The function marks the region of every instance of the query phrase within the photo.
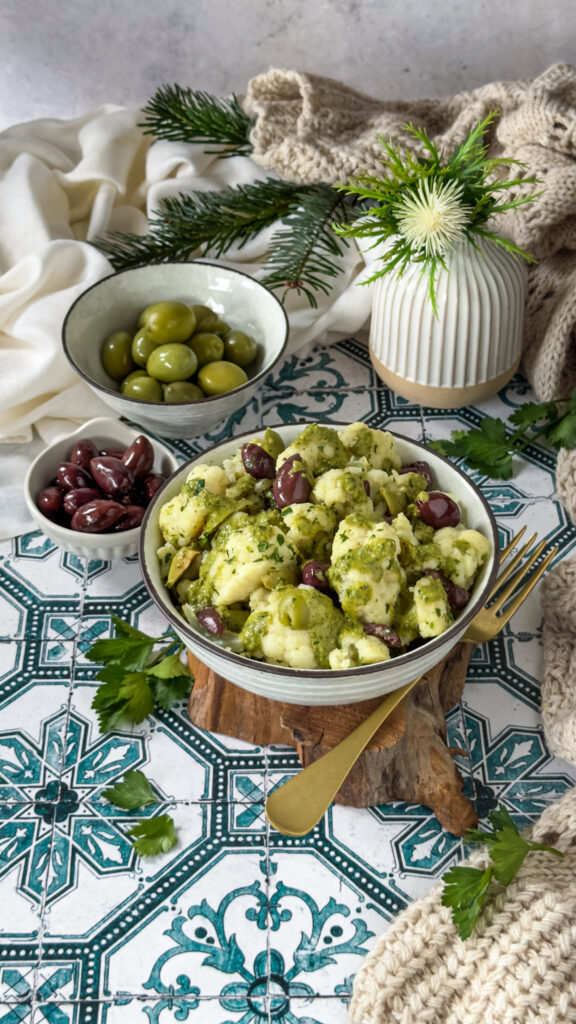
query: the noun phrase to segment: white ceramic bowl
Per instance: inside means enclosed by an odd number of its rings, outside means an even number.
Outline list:
[[[176,438],[196,437],[225,422],[230,415],[249,401],[283,353],[288,339],[288,321],[283,306],[271,291],[247,274],[204,261],[149,265],[120,271],[97,282],[79,296],[68,311],[63,324],[62,339],[65,353],[72,366],[105,403],[130,420],[162,436]],[[122,395],[118,383],[108,376],[101,363],[101,346],[105,339],[118,330],[133,330],[142,310],[151,303],[165,300],[209,305],[223,319],[252,335],[259,344],[260,351],[248,381],[233,391],[196,402],[169,403],[145,401]]]
[[[29,512],[40,530],[56,544],[68,552],[90,560],[102,560],[107,561],[131,556],[137,552],[141,527],[117,533],[85,533],[74,531],[51,521],[36,506],[35,498],[39,491],[50,484],[55,475],[57,464],[64,461],[73,444],[81,438],[89,438],[99,447],[127,447],[141,431],[119,421],[106,418],[96,418],[87,422],[64,439],[50,445],[39,454],[29,468],[24,485],[25,496]],[[169,476],[177,469],[178,462],[171,452],[153,438],[149,438],[155,452],[154,471]]]
[[[455,495],[462,509],[463,519],[468,526],[479,530],[490,539],[494,552],[483,568],[469,603],[452,626],[443,634],[418,648],[385,662],[340,671],[326,670],[300,670],[266,663],[224,650],[209,638],[199,625],[197,629],[186,620],[175,605],[162,581],[156,552],[163,542],[158,525],[160,507],[178,493],[192,467],[197,463],[219,464],[234,453],[244,441],[258,435],[253,432],[214,446],[186,464],[157,492],[149,506],[141,528],[140,549],[141,568],[148,591],[186,647],[203,662],[224,678],[261,696],[284,702],[308,705],[333,705],[353,703],[383,695],[422,675],[443,659],[455,645],[478,609],[484,604],[497,573],[499,545],[497,524],[487,502],[465,473],[424,446],[400,435],[394,434],[403,464],[425,459],[430,464],[437,487]],[[288,445],[306,424],[275,427]],[[337,428],[343,424],[326,424]]]

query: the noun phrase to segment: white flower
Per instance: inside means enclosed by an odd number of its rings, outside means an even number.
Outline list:
[[[401,233],[407,242],[417,249],[425,248],[426,257],[436,257],[444,255],[447,251],[463,234],[471,212],[470,208],[461,203],[462,185],[457,182],[433,181],[431,185],[428,179],[424,179],[418,186],[417,191],[397,204],[396,210],[399,228]]]

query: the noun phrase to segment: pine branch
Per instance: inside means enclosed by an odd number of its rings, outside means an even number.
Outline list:
[[[145,134],[151,134],[160,139],[215,145],[221,148],[205,151],[223,158],[241,155],[247,155],[253,150],[248,135],[253,122],[242,109],[236,97],[229,99],[216,97],[208,93],[176,85],[163,85],[143,109],[145,120],[141,125],[145,130]]]
[[[335,261],[341,257],[348,243],[343,246],[339,243],[332,229],[334,218],[338,215],[347,221],[359,214],[355,204],[343,201],[331,186],[319,184],[310,186],[300,186],[294,194],[292,210],[283,219],[283,226],[273,234],[266,263],[270,271],[262,281],[270,288],[285,288],[284,297],[289,289],[304,293],[313,309],[318,306],[313,291],[321,291],[328,296],[331,286],[326,282],[338,276],[341,270]]]

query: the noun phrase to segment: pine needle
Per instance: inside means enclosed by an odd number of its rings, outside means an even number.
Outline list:
[[[151,134],[160,139],[216,145],[219,149],[206,149],[207,154],[216,154],[223,158],[248,154],[253,150],[248,135],[253,122],[242,109],[236,97],[228,99],[216,97],[206,92],[184,88],[176,84],[162,86],[143,109],[145,120],[141,125],[145,130],[145,134]]]

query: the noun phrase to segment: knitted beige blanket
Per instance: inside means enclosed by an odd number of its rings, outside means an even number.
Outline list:
[[[565,396],[576,384],[576,129],[576,68],[557,64],[531,82],[498,82],[453,97],[406,102],[386,102],[366,96],[336,81],[295,71],[274,69],[250,80],[244,104],[256,121],[251,136],[253,161],[287,179],[308,182],[343,182],[357,171],[381,172],[379,135],[414,148],[414,141],[403,127],[410,122],[425,129],[438,146],[449,150],[466,136],[474,124],[496,109],[499,113],[489,139],[491,155],[518,159],[542,181],[543,194],[536,202],[502,215],[495,226],[539,260],[529,271],[529,293],[525,323],[523,367],[541,401]]]

